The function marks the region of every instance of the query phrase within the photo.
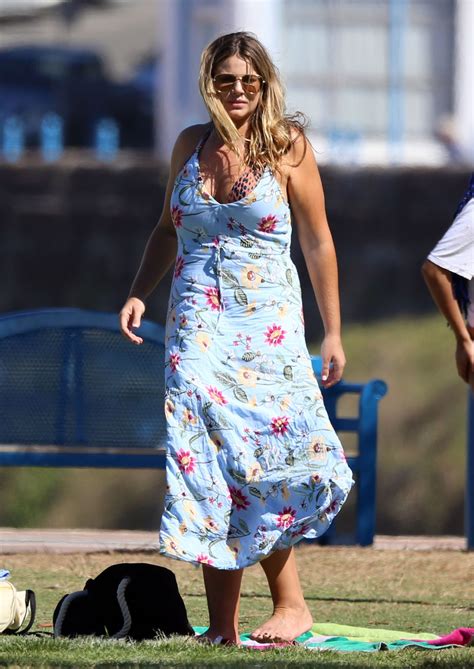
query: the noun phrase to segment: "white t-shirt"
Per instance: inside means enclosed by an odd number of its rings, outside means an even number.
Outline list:
[[[468,289],[469,293],[468,318],[469,325],[474,326],[474,283],[473,279],[474,273],[474,198],[471,199],[454,220],[452,224],[438,243],[428,256],[428,260],[441,267],[468,280]]]

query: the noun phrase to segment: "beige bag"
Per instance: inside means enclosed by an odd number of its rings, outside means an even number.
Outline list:
[[[22,591],[17,591],[14,585],[10,582],[6,580],[0,580],[0,633],[11,634],[17,633],[24,634],[31,628],[35,620],[36,608],[35,596],[34,592],[30,590]],[[29,621],[24,629],[21,629],[25,622],[29,617]]]

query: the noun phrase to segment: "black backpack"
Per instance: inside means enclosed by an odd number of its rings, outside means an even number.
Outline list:
[[[80,635],[107,636],[113,638],[128,638],[136,640],[150,639],[158,635],[169,636],[173,634],[195,635],[189,623],[184,603],[180,595],[174,573],[167,568],[145,563],[124,563],[110,566],[93,579],[88,579],[83,590],[66,595],[58,602],[53,615],[54,636],[74,637]]]

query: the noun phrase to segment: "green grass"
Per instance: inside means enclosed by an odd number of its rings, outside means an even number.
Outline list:
[[[344,329],[343,335],[347,364],[344,376],[346,380],[361,381],[372,378],[381,378],[388,384],[388,393],[379,406],[378,441],[378,465],[377,532],[384,534],[462,534],[465,477],[467,385],[457,377],[454,359],[455,344],[452,333],[438,313],[421,317],[402,317],[369,324],[351,325]],[[350,447],[352,442],[350,436],[342,435],[343,444]],[[317,347],[313,347],[312,352],[317,353]]]
[[[474,554],[446,552],[377,551],[372,549],[302,546],[298,551],[298,562],[307,600],[315,619],[321,622],[337,622],[342,624],[443,634],[462,626],[474,626],[474,608],[472,602],[472,575],[474,571]],[[204,647],[182,638],[133,643],[94,639],[76,640],[56,640],[49,638],[0,637],[0,666],[19,667],[232,667],[388,667],[474,667],[474,648],[435,651],[407,650],[369,654],[358,653],[340,654],[292,648],[263,652],[242,649]],[[39,603],[37,621],[39,626],[50,623],[55,604],[64,593],[82,588],[87,577],[95,575],[114,562],[147,561],[166,565],[175,571],[192,625],[207,625],[207,613],[200,571],[190,565],[164,559],[153,554],[109,554],[56,556],[46,555],[24,555],[4,556],[3,562],[12,572],[14,582],[20,587],[31,587],[36,590]],[[245,571],[241,611],[241,631],[249,631],[269,614],[271,604],[261,569],[257,565]]]

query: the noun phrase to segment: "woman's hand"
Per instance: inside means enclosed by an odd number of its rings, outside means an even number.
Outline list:
[[[139,328],[141,323],[141,319],[145,311],[145,305],[143,301],[136,297],[130,297],[126,302],[119,315],[121,332],[127,338],[132,342],[136,344],[143,344],[143,339],[133,333],[132,328]]]
[[[322,370],[322,384],[325,388],[329,388],[341,380],[346,362],[346,360],[340,337],[333,335],[327,335],[324,339],[321,346]]]
[[[457,340],[456,354],[455,354],[457,370],[460,377],[467,383],[471,383],[471,388],[474,370],[474,341],[470,338]]]

